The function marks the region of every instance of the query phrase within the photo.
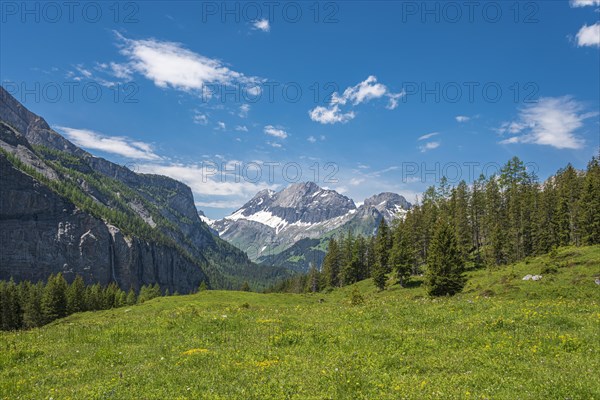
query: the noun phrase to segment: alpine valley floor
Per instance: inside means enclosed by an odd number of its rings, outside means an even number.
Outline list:
[[[532,258],[514,265],[468,272],[469,282],[463,293],[451,298],[428,299],[419,278],[414,278],[410,288],[401,288],[390,278],[388,290],[377,292],[371,280],[328,292],[308,295],[269,294],[223,291],[206,291],[193,295],[157,298],[141,305],[104,311],[80,313],[31,331],[0,333],[0,399],[415,399],[600,399],[600,286],[593,281],[600,276],[600,246],[560,248],[558,254],[562,266],[552,274],[542,274],[549,257]],[[365,303],[352,305],[350,299],[355,287],[360,290]],[[524,275],[542,273],[541,281],[522,281]]]

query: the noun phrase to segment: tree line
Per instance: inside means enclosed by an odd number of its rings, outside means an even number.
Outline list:
[[[163,295],[158,284],[142,286],[138,294],[132,288],[128,292],[122,291],[114,282],[104,287],[99,284],[85,285],[84,281],[81,276],[77,276],[69,285],[61,273],[56,275],[51,275],[46,282],[33,283],[26,281],[15,283],[12,279],[8,281],[0,281],[0,330],[6,331],[38,327],[77,312],[103,310],[142,303],[153,298]]]
[[[559,246],[600,244],[600,167],[598,158],[592,158],[585,171],[578,171],[570,164],[545,181],[540,182],[534,172],[529,172],[520,158],[514,157],[501,168],[500,173],[489,177],[481,176],[470,185],[463,181],[454,186],[449,185],[446,178],[441,179],[438,186],[429,187],[418,202],[404,216],[389,226],[382,220],[374,237],[355,237],[351,232],[330,239],[326,255],[321,268],[312,265],[307,274],[291,277],[270,289],[274,291],[307,292],[348,285],[370,277],[381,291],[385,288],[389,275],[393,272],[398,284],[406,286],[413,275],[424,273],[426,287],[431,295],[455,294],[465,285],[464,269],[510,264],[531,256],[544,254]]]

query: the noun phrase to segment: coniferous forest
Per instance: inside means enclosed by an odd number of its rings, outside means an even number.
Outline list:
[[[530,257],[545,254],[560,246],[579,246],[600,244],[600,165],[597,158],[591,159],[585,171],[579,171],[569,165],[542,183],[535,174],[528,172],[523,161],[515,157],[506,163],[499,174],[488,177],[481,176],[471,184],[461,181],[455,186],[449,185],[447,179],[442,178],[437,186],[428,187],[420,200],[405,216],[389,228],[382,219],[376,234],[371,237],[356,236],[350,231],[329,240],[328,249],[322,267],[312,266],[308,274],[292,277],[271,288],[270,291],[311,292],[348,285],[371,277],[379,290],[385,290],[389,274],[393,272],[394,282],[402,286],[410,285],[411,276],[423,274],[429,295],[450,295],[460,291],[465,283],[464,270],[505,265]]]

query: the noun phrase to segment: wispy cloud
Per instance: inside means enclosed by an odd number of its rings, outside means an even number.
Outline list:
[[[60,131],[70,140],[77,145],[86,149],[93,150],[97,150],[122,156],[127,158],[143,160],[159,160],[162,158],[154,153],[151,145],[147,143],[135,140],[122,136],[107,136],[88,129],[80,129],[61,126],[57,126],[56,129]]]
[[[236,131],[244,132],[248,132],[248,128],[244,125],[237,125],[235,128]]]
[[[309,136],[307,139],[308,142],[313,143],[317,142],[317,139],[313,136]]]
[[[163,88],[172,88],[186,92],[205,89],[206,85],[219,84],[243,84],[254,85],[261,81],[259,78],[246,76],[242,73],[232,70],[219,60],[203,56],[186,48],[180,43],[156,40],[152,38],[136,40],[127,38],[115,31],[119,41],[120,53],[126,57],[128,62],[119,64],[111,62],[111,69],[117,74],[132,76],[135,72],[152,81],[157,86]]]
[[[217,123],[216,130],[220,130],[224,131],[226,130],[226,126],[225,122],[221,121],[218,121]]]
[[[238,116],[241,118],[245,118],[248,116],[251,106],[248,104],[244,104],[240,106]]]
[[[600,0],[571,0],[570,3],[571,7],[576,7],[595,6],[600,6]]]
[[[420,151],[423,153],[427,152],[427,151],[435,149],[439,147],[441,143],[438,141],[434,141],[432,142],[428,142],[421,146],[419,146]]]
[[[197,124],[203,125],[207,125],[208,123],[208,119],[207,115],[196,111],[194,114],[193,118],[193,122]]]
[[[425,140],[426,140],[432,137],[439,135],[439,132],[433,132],[421,136],[417,139],[418,141]]]
[[[582,26],[576,36],[577,42],[578,47],[586,47],[584,46],[593,47],[600,47],[600,22],[598,22],[593,25],[586,25]]]
[[[269,32],[270,30],[271,29],[269,20],[265,19],[262,19],[258,20],[253,23],[253,27],[255,30],[259,30],[265,32]]]
[[[271,126],[273,125],[268,125],[264,127],[264,133],[271,136],[281,139],[285,139],[288,137],[288,133],[284,130],[282,128]]]
[[[560,149],[579,149],[583,147],[584,143],[583,139],[576,135],[576,131],[582,127],[585,119],[596,116],[599,112],[584,112],[582,105],[570,96],[565,96],[554,98],[540,98],[538,103],[527,106],[520,111],[518,120],[505,123],[498,129],[499,133],[516,135],[503,140],[499,143],[505,144],[518,143],[530,143],[550,146]]]
[[[376,76],[369,76],[366,80],[359,83],[357,85],[346,88],[342,94],[334,92],[328,107],[318,106],[309,111],[309,115],[312,120],[323,124],[345,123],[353,119],[355,115],[353,111],[342,111],[340,106],[354,106],[371,101],[371,100],[386,97],[388,101],[386,108],[391,109],[395,109],[398,105],[398,99],[406,95],[405,91],[394,93],[390,91],[388,87],[378,82]]]
[[[462,115],[459,115],[455,117],[456,121],[460,123],[467,122],[471,119],[471,117]]]

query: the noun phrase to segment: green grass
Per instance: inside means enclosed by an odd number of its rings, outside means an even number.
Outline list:
[[[369,280],[357,284],[366,301],[363,305],[350,306],[351,287],[312,295],[270,294],[210,291],[193,295],[155,299],[143,305],[98,312],[77,314],[36,330],[0,334],[0,398],[19,399],[431,399],[600,399],[600,287],[593,282],[600,273],[600,246],[559,249],[557,271],[536,282],[522,280],[523,275],[540,273],[549,257],[536,258],[510,266],[491,270],[472,271],[465,292],[452,298],[429,299],[417,278],[409,289],[391,285],[385,292],[377,293]]]

